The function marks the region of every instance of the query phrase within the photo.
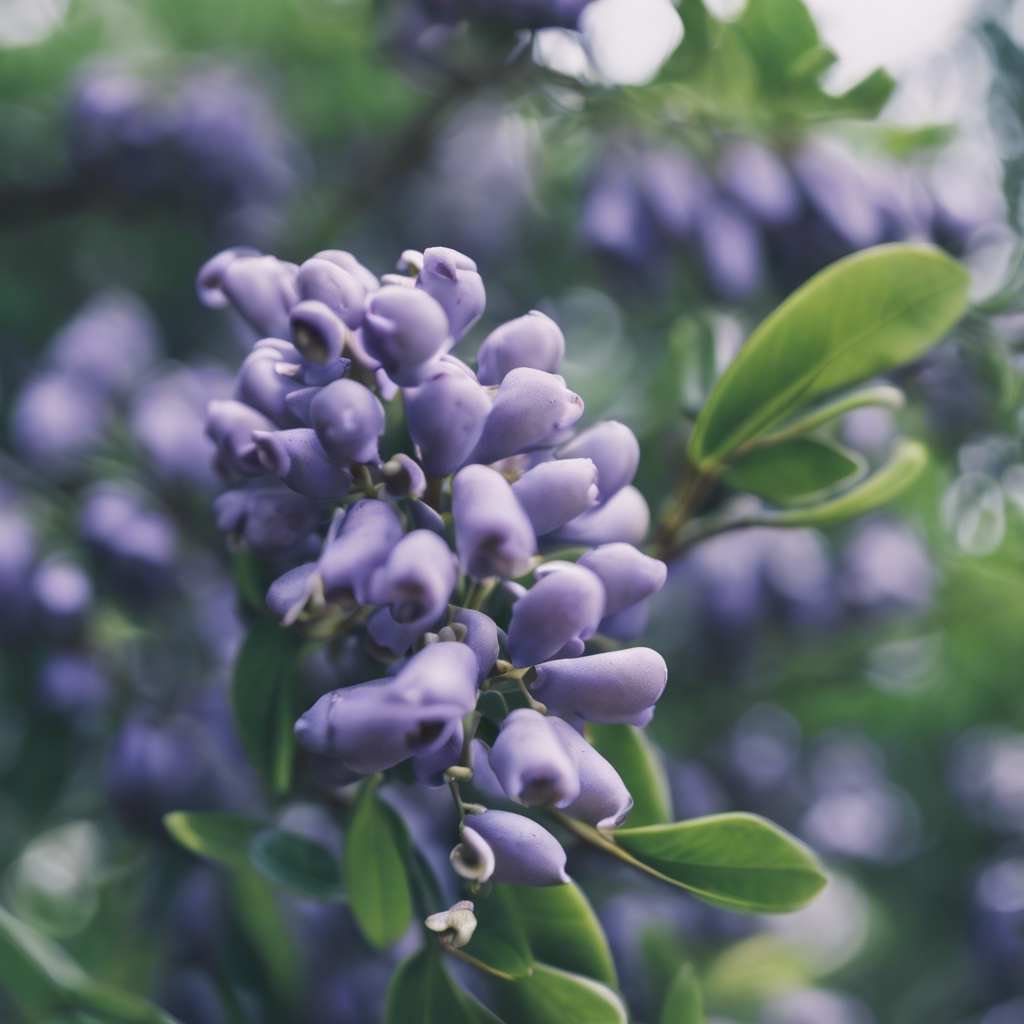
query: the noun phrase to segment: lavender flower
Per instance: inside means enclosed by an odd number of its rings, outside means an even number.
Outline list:
[[[447,316],[441,305],[425,291],[396,285],[386,285],[369,296],[366,303],[362,336],[367,353],[379,362],[394,381],[403,386],[414,386],[421,381],[422,367],[448,347],[449,325]]]
[[[613,828],[622,824],[633,804],[633,800],[622,780],[612,765],[599,753],[569,723],[552,716],[548,721],[575,765],[580,781],[579,795],[563,809],[566,813],[599,828]]]
[[[523,474],[512,485],[513,494],[527,513],[538,537],[549,533],[588,511],[597,503],[599,491],[597,468],[590,459],[562,459],[541,463]]]
[[[580,780],[575,764],[553,727],[546,717],[529,708],[514,710],[505,719],[490,756],[490,766],[510,799],[528,806],[552,806],[564,808],[578,797],[580,790]]]
[[[315,431],[308,427],[272,432],[254,431],[252,436],[260,463],[280,478],[291,489],[299,494],[316,499],[334,499],[344,497],[352,487],[352,474],[349,469],[338,465],[328,457]]]
[[[598,501],[603,504],[633,480],[639,464],[640,448],[638,440],[630,429],[617,421],[604,421],[589,428],[561,446],[556,453],[558,459],[590,459],[597,468]]]
[[[317,571],[323,583],[324,592],[329,599],[340,602],[354,601],[360,605],[369,600],[369,582],[374,571],[385,562],[388,555],[403,535],[401,522],[394,510],[385,502],[367,499],[357,502],[333,523],[318,562]]]
[[[551,318],[539,311],[534,310],[527,314],[505,323],[494,329],[483,342],[478,353],[478,374],[482,384],[499,386],[510,371],[522,367],[528,367],[554,374],[558,370],[565,353],[565,340],[561,330]]]
[[[364,386],[352,380],[341,379],[319,390],[309,405],[309,421],[325,451],[335,460],[364,463],[379,461],[378,439],[385,431],[385,411],[379,400]]]
[[[395,546],[382,566],[376,570],[370,580],[370,593],[373,604],[389,604],[394,620],[399,623],[409,623],[421,619],[436,620],[445,609],[457,579],[457,561],[445,541],[429,530],[417,530],[405,535]]]
[[[439,302],[447,317],[453,342],[458,342],[481,316],[485,308],[486,298],[484,286],[474,261],[454,250],[434,246],[423,253],[423,265],[416,278],[416,287],[423,290]]]
[[[452,864],[459,873],[476,881],[536,886],[548,886],[566,884],[571,880],[565,872],[566,855],[558,841],[539,824],[521,815],[498,810],[489,810],[481,814],[472,816],[466,820],[461,843],[452,851]]]

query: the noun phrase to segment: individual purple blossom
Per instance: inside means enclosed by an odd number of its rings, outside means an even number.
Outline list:
[[[329,532],[318,562],[318,571],[327,598],[337,603],[354,600],[356,604],[368,603],[370,578],[376,569],[384,563],[393,548],[403,536],[402,522],[392,507],[385,502],[373,499],[362,499],[353,504],[342,516],[336,518]]]
[[[610,639],[626,642],[632,641],[643,635],[648,622],[650,599],[644,599],[613,614],[603,617],[597,631]]]
[[[265,475],[269,471],[259,458],[253,436],[254,431],[272,432],[276,427],[265,415],[237,400],[212,401],[208,406],[206,432],[218,447],[217,462],[222,472],[230,478]]]
[[[575,765],[580,781],[579,795],[562,809],[569,815],[600,828],[613,828],[622,824],[633,804],[633,799],[615,768],[568,723],[556,717],[552,717],[547,720]]]
[[[651,708],[661,696],[667,681],[667,666],[660,654],[648,648],[631,648],[572,659],[561,659],[537,665],[537,677],[530,687],[534,696],[556,715],[574,714],[586,720],[601,723],[621,723]]]
[[[436,620],[445,609],[458,578],[458,566],[455,557],[444,540],[429,530],[414,530],[400,539],[387,557],[386,562],[375,571],[370,580],[369,592],[372,603],[379,605],[389,605],[393,617],[397,623],[407,623],[426,618]]]
[[[588,569],[569,563],[542,576],[514,606],[508,633],[508,645],[513,665],[518,668],[536,665],[554,658],[576,658],[583,652],[584,644],[596,631],[604,612],[605,594],[600,578]]]
[[[474,261],[455,250],[441,247],[432,247],[424,251],[422,268],[416,278],[416,287],[423,290],[437,300],[446,314],[453,342],[460,340],[484,312],[486,301],[485,288]]]
[[[513,578],[527,571],[531,559],[536,553],[536,538],[528,516],[516,499],[510,485],[499,472],[484,466],[467,466],[456,475],[452,484],[452,511],[455,522],[456,547],[463,570],[474,580],[495,576]]]
[[[545,716],[529,708],[513,710],[503,721],[500,732],[492,747],[490,765],[507,796],[515,802],[529,806],[552,806],[564,808],[579,796],[580,782],[575,764],[555,730]]]
[[[742,301],[755,294],[766,278],[767,260],[761,232],[745,213],[726,200],[717,199],[702,207],[698,214],[696,237],[706,275],[714,293],[724,299],[732,301]]]
[[[316,562],[310,562],[293,568],[279,577],[270,585],[266,597],[266,605],[279,621],[287,622],[305,605],[309,592],[310,581],[316,570]]]
[[[470,713],[476,706],[478,668],[475,654],[466,644],[452,642],[438,642],[426,646],[407,661],[393,680],[396,691],[406,700],[417,701],[454,702],[463,708],[463,715]]]
[[[375,291],[380,287],[380,283],[376,276],[369,270],[351,253],[341,250],[323,250],[314,254],[313,259],[321,259],[335,264],[358,280],[367,292]]]
[[[271,554],[287,551],[309,536],[323,520],[324,514],[318,502],[279,485],[224,492],[214,503],[214,508],[218,529],[254,551]]]
[[[325,451],[334,459],[363,463],[379,461],[378,439],[385,431],[385,411],[380,401],[364,386],[350,379],[342,379],[329,384],[314,396],[309,406],[309,421]]]
[[[492,801],[506,801],[508,798],[501,784],[490,765],[490,758],[491,748],[482,740],[475,738],[470,743],[468,758],[469,766],[473,773],[472,784],[482,794]]]
[[[616,421],[608,420],[594,425],[560,446],[555,453],[558,459],[586,458],[594,462],[598,472],[598,501],[603,504],[624,487],[631,483],[639,466],[640,448],[638,440],[630,428]]]
[[[425,291],[394,285],[387,285],[367,297],[361,337],[367,353],[380,362],[392,380],[403,386],[413,386],[421,382],[422,367],[448,347],[449,331],[448,319],[442,306]]]
[[[749,139],[733,141],[724,148],[717,161],[716,172],[720,183],[726,191],[752,215],[763,224],[772,225],[791,221],[799,215],[803,203],[793,176],[782,160],[766,146]]]
[[[58,636],[66,637],[80,630],[93,601],[93,588],[89,576],[82,567],[65,559],[53,558],[41,563],[33,573],[30,582],[30,590],[36,610],[47,630]]]
[[[382,467],[385,489],[390,496],[399,498],[408,497],[416,499],[422,496],[426,488],[426,477],[423,470],[416,461],[404,453],[396,453]]]
[[[373,284],[368,286],[365,278],[343,267],[333,260],[317,256],[305,261],[300,267],[296,283],[300,299],[317,301],[324,304],[337,318],[353,331],[362,324],[364,303],[368,288],[375,290],[377,286],[375,279]]]
[[[577,564],[586,567],[598,575],[604,585],[606,595],[605,616],[616,615],[644,600],[660,590],[667,578],[667,567],[664,562],[646,555],[632,545],[620,542],[600,545],[587,551],[577,560]]]
[[[230,301],[222,286],[223,273],[229,264],[242,257],[258,257],[262,255],[259,250],[246,246],[238,246],[225,249],[208,259],[201,267],[196,279],[196,292],[203,305],[209,308],[225,308]]]
[[[443,537],[445,530],[445,524],[442,515],[436,510],[422,501],[412,498],[408,503],[408,511],[413,525],[418,529],[427,529]]]
[[[641,492],[631,485],[623,488],[605,503],[578,517],[544,538],[547,544],[557,544],[594,546],[611,543],[622,542],[637,545],[642,543],[646,537],[650,524],[650,510]]]
[[[488,810],[481,814],[469,816],[464,825],[462,843],[452,852],[452,863],[459,873],[476,881],[535,886],[554,886],[568,883],[570,879],[565,871],[566,855],[559,841],[538,823],[522,815],[498,810]]]
[[[413,773],[418,780],[428,786],[436,788],[445,784],[444,774],[447,769],[458,763],[461,755],[464,737],[463,726],[461,720],[444,745],[427,754],[412,756],[411,765]]]
[[[597,468],[590,459],[560,459],[541,463],[521,475],[512,485],[513,493],[528,515],[538,537],[557,529],[590,509],[597,503],[599,491]]]
[[[291,489],[307,497],[320,500],[341,498],[350,491],[353,479],[351,470],[330,459],[322,446],[315,431],[309,428],[303,427],[272,432],[254,431],[253,438],[261,464],[274,473]]]
[[[367,621],[367,636],[379,648],[397,657],[404,656],[421,636],[438,625],[435,617],[427,616],[405,623],[398,622],[394,617],[389,607],[380,607],[373,612]]]
[[[499,657],[499,640],[497,626],[491,618],[482,612],[472,609],[460,608],[454,615],[452,622],[466,627],[466,633],[461,642],[473,652],[478,664],[478,684],[485,680]]]
[[[455,472],[467,459],[479,440],[492,405],[491,397],[474,378],[444,364],[436,365],[436,372],[417,388],[404,390],[404,403],[409,432],[426,475],[436,478],[443,478]]]
[[[347,329],[341,320],[325,302],[310,299],[301,301],[292,306],[289,313],[290,335],[295,346],[305,359],[320,365],[330,364],[339,359],[346,343]]]
[[[478,374],[481,384],[498,386],[512,369],[528,367],[554,374],[558,369],[565,355],[565,341],[563,333],[555,321],[540,311],[532,310],[528,314],[507,322],[494,329],[485,339],[478,352]]]
[[[260,337],[288,338],[290,334],[289,325],[289,310],[299,300],[296,285],[297,267],[271,256],[242,255],[228,262],[221,268],[218,283],[220,289],[243,318]]]
[[[281,353],[271,348],[261,347],[253,350],[242,363],[236,379],[233,398],[263,414],[278,427],[287,428],[301,426],[301,420],[286,401],[290,395],[305,388],[294,376],[277,372]]]
[[[518,367],[507,374],[499,387],[479,440],[469,457],[473,462],[489,464],[510,456],[547,446],[553,446],[565,440],[565,432],[577,422],[583,411],[583,399],[566,387],[564,378],[528,367]]]

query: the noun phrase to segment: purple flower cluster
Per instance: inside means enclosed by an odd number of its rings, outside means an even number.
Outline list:
[[[414,775],[430,787],[468,779],[486,797],[514,805],[553,807],[598,827],[614,827],[625,819],[633,801],[616,771],[584,738],[585,722],[647,724],[667,681],[666,664],[653,649],[617,647],[642,633],[649,599],[665,583],[666,567],[637,549],[648,529],[650,510],[632,483],[639,461],[639,442],[625,425],[608,421],[574,433],[584,405],[557,374],[566,343],[556,323],[537,311],[496,327],[479,346],[476,371],[450,352],[484,313],[485,288],[472,260],[448,248],[405,253],[400,265],[413,273],[375,277],[346,252],[322,251],[299,266],[247,250],[228,250],[209,261],[198,275],[199,296],[212,307],[229,304],[262,336],[241,366],[232,399],[210,403],[206,430],[217,446],[216,466],[232,487],[216,501],[218,524],[235,542],[292,565],[268,590],[267,605],[281,621],[325,637],[365,624],[367,648],[390,667],[378,678],[331,690],[300,718],[295,730],[318,778],[337,786],[409,761]],[[451,861],[467,879],[545,885],[564,882],[565,853],[556,839],[532,819],[505,809],[477,810],[466,821]],[[391,438],[400,435],[400,408],[416,455],[391,450]],[[483,718],[497,734],[491,747],[475,734]],[[585,656],[587,642],[598,633],[613,642]]]

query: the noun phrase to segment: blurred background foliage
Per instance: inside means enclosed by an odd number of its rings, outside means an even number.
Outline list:
[[[288,903],[289,937],[266,925],[267,887],[255,878],[232,912],[224,881],[168,843],[158,822],[164,810],[251,802],[255,780],[217,762],[233,741],[224,689],[241,630],[226,553],[211,524],[212,479],[201,428],[206,400],[225,394],[240,353],[238,325],[203,311],[192,290],[196,267],[225,244],[250,244],[296,261],[325,246],[350,249],[378,273],[403,249],[447,244],[473,256],[488,281],[488,315],[474,337],[530,305],[554,314],[568,338],[567,382],[587,398],[586,422],[611,416],[630,424],[645,445],[639,485],[656,511],[680,475],[688,426],[717,376],[761,317],[809,275],[846,253],[890,239],[935,240],[973,270],[975,310],[954,335],[895,379],[912,399],[904,411],[862,409],[843,420],[841,438],[877,465],[897,429],[925,439],[936,456],[921,482],[890,511],[830,532],[752,530],[719,536],[674,561],[646,637],[670,662],[670,684],[650,730],[666,751],[678,818],[734,808],[762,812],[818,848],[836,874],[825,898],[803,912],[774,921],[729,917],[578,852],[570,865],[603,916],[637,1020],[653,1020],[680,963],[695,963],[711,1019],[768,1024],[1004,1024],[1024,1020],[1024,449],[1021,434],[1020,206],[1024,171],[1024,5],[964,3],[931,39],[931,9],[897,4],[890,20],[907,56],[878,71],[884,33],[836,59],[816,27],[843,41],[842,3],[760,0],[706,8],[700,0],[594,0],[576,30],[534,26],[518,6],[420,0],[0,0],[0,381],[5,442],[0,469],[0,604],[4,608],[0,726],[0,856],[5,907],[70,950],[94,977],[160,1000],[183,1021],[281,1020],[274,999],[299,985],[315,1021],[372,1021],[392,963],[337,937],[337,921],[296,897]],[[68,337],[111,330],[126,341],[118,380],[83,391]],[[314,696],[357,656],[341,649],[307,664],[306,692]],[[195,769],[168,779],[165,766],[183,758]]]

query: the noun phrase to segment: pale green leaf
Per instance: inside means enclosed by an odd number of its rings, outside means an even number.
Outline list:
[[[703,1024],[704,1018],[702,996],[692,965],[687,963],[682,966],[675,976],[667,992],[658,1024]]]

